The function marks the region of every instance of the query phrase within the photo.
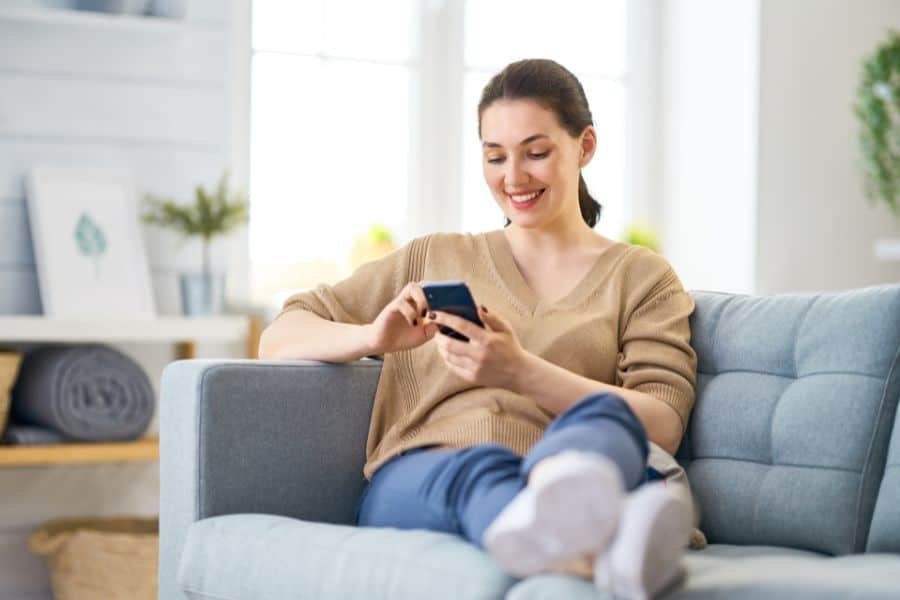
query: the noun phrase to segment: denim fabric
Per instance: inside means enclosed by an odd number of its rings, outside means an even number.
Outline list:
[[[357,508],[357,523],[362,526],[391,527],[403,529],[424,529],[460,535],[481,548],[483,533],[498,514],[524,487],[531,469],[541,460],[567,449],[595,452],[611,459],[620,469],[628,489],[633,489],[647,480],[648,441],[643,426],[622,398],[613,393],[603,392],[587,396],[556,417],[538,443],[522,458],[500,444],[483,444],[463,449],[414,449],[391,459],[376,472],[359,501]]]

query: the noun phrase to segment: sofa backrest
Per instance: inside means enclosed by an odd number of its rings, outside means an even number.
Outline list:
[[[900,553],[900,408],[895,418],[884,474],[877,499],[866,549],[870,552],[889,552]]]
[[[696,308],[691,318],[692,344],[698,356],[697,400],[677,459],[685,466],[701,512],[701,528],[711,542],[786,546],[836,554],[864,551],[881,482],[900,392],[900,285],[883,285],[842,292],[752,296],[693,291]],[[896,509],[898,472],[894,469],[894,505],[878,514],[883,522],[898,525]],[[900,450],[893,450],[895,463]]]

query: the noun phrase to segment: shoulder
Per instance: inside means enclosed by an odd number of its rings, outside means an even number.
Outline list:
[[[626,248],[618,269],[620,277],[619,283],[630,307],[636,307],[642,304],[648,299],[657,297],[661,294],[667,294],[684,291],[683,285],[673,267],[665,257],[647,248],[640,246],[627,244]]]
[[[621,242],[627,247],[624,251],[622,262],[622,267],[627,270],[632,277],[641,278],[646,278],[663,277],[675,273],[670,263],[661,255],[645,247]]]
[[[476,250],[478,237],[483,234],[460,233],[454,232],[434,232],[414,238],[408,243],[414,244],[426,251],[430,258],[436,255],[446,257],[456,254],[463,254]]]

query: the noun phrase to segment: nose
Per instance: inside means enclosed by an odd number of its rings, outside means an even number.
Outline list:
[[[509,188],[514,188],[517,186],[523,185],[529,181],[529,175],[523,167],[521,161],[514,157],[509,157],[505,164],[504,177],[506,186]]]

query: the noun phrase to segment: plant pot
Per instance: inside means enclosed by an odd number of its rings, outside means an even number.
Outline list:
[[[121,14],[142,15],[146,13],[150,0],[77,0],[76,7],[79,10]]]
[[[225,273],[212,273],[208,278],[202,273],[179,273],[179,285],[181,297],[182,314],[186,316],[201,316],[222,314],[224,307]]]
[[[155,16],[166,18],[179,19],[183,19],[186,13],[188,0],[151,0],[150,13]]]

